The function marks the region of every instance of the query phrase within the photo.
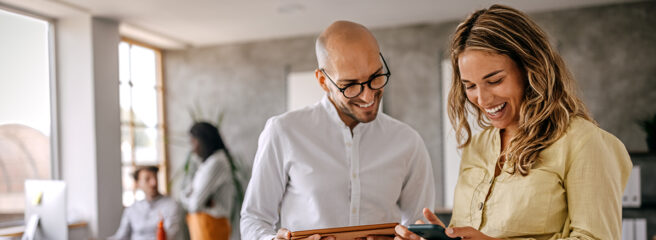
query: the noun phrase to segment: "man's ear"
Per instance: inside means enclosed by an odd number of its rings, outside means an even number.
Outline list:
[[[322,89],[326,92],[330,92],[330,89],[326,86],[325,79],[326,81],[325,77],[320,69],[316,69],[315,72],[315,77],[317,80]]]

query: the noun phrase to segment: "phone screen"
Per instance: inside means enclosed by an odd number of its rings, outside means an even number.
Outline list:
[[[459,240],[462,238],[451,238],[446,235],[444,228],[438,225],[430,224],[411,224],[408,228],[410,231],[428,240]]]

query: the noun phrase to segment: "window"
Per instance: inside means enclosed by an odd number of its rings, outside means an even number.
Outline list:
[[[119,68],[120,74],[119,78],[120,98],[122,170],[123,199],[124,206],[129,206],[135,201],[144,199],[144,193],[135,189],[132,173],[137,167],[146,166],[158,166],[160,170],[158,176],[160,192],[165,193],[166,189],[167,169],[166,154],[164,146],[164,133],[163,90],[161,68],[161,51],[157,49],[140,44],[130,40],[124,39],[119,45]]]
[[[57,167],[52,165],[55,154],[51,154],[54,145],[51,116],[52,96],[50,64],[50,49],[49,45],[51,25],[48,21],[0,9],[0,144],[0,227],[22,224],[25,205],[24,192],[24,179],[49,179],[53,177],[53,170]]]

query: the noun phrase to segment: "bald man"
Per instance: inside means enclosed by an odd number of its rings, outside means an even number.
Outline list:
[[[311,106],[270,118],[260,136],[251,179],[246,194],[241,214],[241,233],[244,240],[290,239],[290,231],[396,222],[408,225],[422,217],[422,207],[434,207],[434,186],[431,163],[423,141],[416,131],[407,125],[379,111],[380,102],[390,77],[390,71],[374,36],[363,26],[352,22],[337,21],[323,31],[316,42],[318,69],[314,71],[318,83],[326,93],[321,101]],[[314,235],[310,239],[330,239],[325,236]]]

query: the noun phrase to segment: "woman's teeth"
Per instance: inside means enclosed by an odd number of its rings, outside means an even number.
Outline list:
[[[506,103],[502,103],[504,104],[498,105],[498,106],[491,109],[485,109],[486,112],[491,114],[494,115],[498,113],[501,109],[503,109],[504,106],[505,108]]]
[[[374,101],[371,102],[367,104],[363,104],[365,105],[358,104],[358,106],[362,108],[366,108],[372,106],[374,103]]]

